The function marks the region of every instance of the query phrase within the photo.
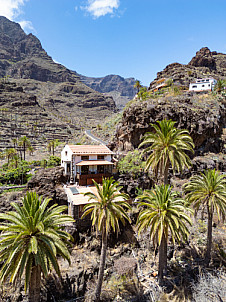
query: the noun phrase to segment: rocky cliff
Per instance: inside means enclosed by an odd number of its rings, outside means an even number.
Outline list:
[[[108,75],[104,77],[96,78],[92,77],[88,77],[81,75],[79,75],[82,82],[96,91],[103,93],[107,96],[112,96],[116,104],[116,105],[120,110],[123,109],[126,104],[129,100],[133,99],[137,91],[134,89],[134,85],[136,81],[134,78],[124,78],[118,75]]]
[[[31,34],[26,35],[19,24],[10,21],[4,17],[0,17],[0,76],[1,80],[0,95],[0,110],[1,114],[0,121],[0,131],[3,135],[0,142],[0,147],[6,147],[12,138],[22,135],[33,136],[37,133],[38,141],[37,145],[48,139],[57,138],[63,141],[67,141],[79,133],[82,127],[91,127],[96,124],[116,110],[115,104],[112,98],[95,91],[82,83],[76,73],[59,64],[55,63],[42,47],[38,38]]]
[[[224,104],[220,102],[213,96],[204,94],[198,95],[191,92],[187,92],[182,95],[171,97],[160,97],[156,99],[151,99],[144,101],[137,101],[132,104],[124,111],[121,122],[118,124],[116,132],[114,144],[116,149],[123,151],[128,151],[138,147],[145,132],[153,130],[150,123],[154,123],[159,120],[165,119],[171,119],[176,122],[176,126],[182,129],[188,129],[195,143],[195,147],[196,155],[205,153],[206,152],[220,152],[223,148],[223,144],[221,138],[226,119],[226,113]]]
[[[174,85],[189,87],[189,83],[198,78],[211,77],[215,78],[217,80],[222,79],[226,79],[226,54],[220,53],[215,52],[217,51],[211,51],[206,47],[202,47],[196,54],[188,64],[184,64],[174,63],[167,65],[163,71],[157,73],[157,78],[151,82],[150,87],[151,89],[155,87],[158,80],[162,78],[168,78],[173,79]]]

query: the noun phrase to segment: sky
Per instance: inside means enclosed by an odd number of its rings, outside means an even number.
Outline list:
[[[149,85],[159,71],[163,70],[168,64],[176,62],[187,64],[199,49],[206,46],[212,51],[226,53],[226,0],[161,0],[157,1],[149,0],[0,0],[0,14],[15,22],[19,22],[26,33],[32,33],[38,37],[47,53],[58,63],[63,64],[68,68],[86,76],[101,77],[110,74],[116,74],[126,78],[133,77],[141,81],[142,85]]]

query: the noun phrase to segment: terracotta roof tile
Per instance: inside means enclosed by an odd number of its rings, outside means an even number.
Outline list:
[[[103,145],[68,145],[70,149],[71,149],[74,154],[114,154],[107,146]]]

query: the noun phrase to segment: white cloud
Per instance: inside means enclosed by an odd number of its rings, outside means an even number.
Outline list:
[[[88,4],[84,7],[81,7],[84,9],[89,13],[95,18],[98,18],[107,14],[114,14],[115,10],[118,9],[120,3],[119,0],[88,0]]]
[[[13,19],[22,13],[21,8],[27,0],[0,0],[0,15],[3,16],[4,16],[11,20],[15,20]]]
[[[36,32],[33,26],[31,21],[30,21],[22,20],[24,21],[20,21],[19,23],[22,28],[26,33],[35,32]]]
[[[30,1],[28,0],[0,0],[0,16],[4,16],[13,21],[14,21],[18,22],[26,33],[31,32],[35,32],[35,30],[33,26],[31,21],[24,20],[19,22],[16,20],[18,16],[22,14],[23,13],[22,8],[25,4],[25,2]]]

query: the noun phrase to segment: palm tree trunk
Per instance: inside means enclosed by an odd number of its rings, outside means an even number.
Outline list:
[[[163,242],[164,248],[164,263],[163,274],[166,275],[167,273],[167,241],[165,235],[164,238]]]
[[[105,262],[106,260],[107,242],[107,236],[106,231],[104,228],[102,235],[102,246],[101,251],[100,264],[98,278],[97,285],[95,293],[95,302],[99,302],[100,301],[100,297],[102,285],[104,273]]]
[[[158,276],[159,284],[162,285],[163,279],[163,274],[165,267],[167,264],[166,251],[167,253],[166,244],[167,244],[166,241],[165,235],[163,234],[159,248],[159,259],[158,272]]]
[[[169,162],[168,159],[164,170],[164,185],[167,185],[168,184],[168,180],[169,168]]]
[[[31,276],[30,280],[29,287],[28,301],[31,302],[38,302],[40,301],[40,297],[41,279],[41,269],[39,265],[37,266],[33,266],[32,269]]]
[[[24,162],[25,160],[25,155],[26,147],[24,142],[23,146],[24,156]]]
[[[207,208],[208,216],[208,222],[207,239],[207,248],[205,258],[205,263],[208,267],[209,265],[209,263],[211,258],[211,254],[212,238],[212,222],[213,216],[212,209],[209,209],[209,207]]]

